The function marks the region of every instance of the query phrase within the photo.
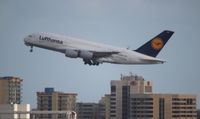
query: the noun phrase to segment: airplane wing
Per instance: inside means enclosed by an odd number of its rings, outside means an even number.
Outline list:
[[[98,60],[98,59],[102,58],[106,58],[114,54],[118,54],[120,52],[112,51],[105,51],[107,52],[103,51],[88,51],[91,52],[93,55],[91,59],[87,59],[82,57],[84,62],[84,64],[95,65],[99,65],[99,63],[104,63]]]
[[[114,54],[118,54],[120,52],[114,51],[97,51],[89,49],[90,50],[82,49],[68,48],[64,50],[61,52],[65,53],[65,56],[73,58],[77,58],[78,57],[82,58],[85,64],[94,65],[99,65],[97,64],[101,63],[103,62],[99,62],[98,59],[103,58],[109,57],[110,56]]]
[[[89,51],[93,53],[93,56],[95,59],[104,57],[108,57],[114,54],[118,54],[120,52],[112,51],[107,52],[109,51],[105,52],[95,51]]]

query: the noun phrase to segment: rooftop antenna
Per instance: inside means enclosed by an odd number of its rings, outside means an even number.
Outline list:
[[[130,76],[133,76],[133,73],[131,72],[129,72]]]
[[[121,74],[121,81],[123,78],[123,74]]]

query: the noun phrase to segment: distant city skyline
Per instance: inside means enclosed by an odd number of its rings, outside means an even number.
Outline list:
[[[57,91],[55,91],[53,87],[45,87],[43,91],[36,92],[37,94],[37,108],[32,110],[39,111],[67,111],[71,112],[75,115],[80,119],[91,118],[99,119],[103,118],[110,119],[121,119],[146,117],[155,119],[176,117],[193,118],[197,117],[197,110],[196,106],[197,102],[197,96],[192,94],[174,94],[156,93],[152,92],[153,86],[153,81],[145,80],[142,76],[134,75],[130,73],[129,75],[121,75],[120,79],[110,81],[110,90],[109,94],[104,94],[104,96],[99,99],[99,102],[76,102],[77,93],[72,93]],[[0,91],[7,89],[12,89],[16,90],[21,91],[22,79],[15,77],[0,77]],[[12,103],[10,100],[11,98],[7,99],[7,96],[1,95],[5,92],[1,92],[0,101],[0,109],[11,110],[13,109],[11,105],[18,107],[24,107],[19,109],[31,109],[29,104],[22,105],[24,104],[15,105],[21,102],[20,101]],[[38,115],[31,112],[32,116],[36,117],[45,118],[50,118],[54,119],[56,115],[52,115],[46,114]],[[21,97],[19,92],[15,91],[8,92],[13,96],[19,95],[18,98]],[[65,117],[67,114],[62,114],[58,117]],[[2,103],[2,100],[8,100],[8,101]]]
[[[0,76],[15,76],[23,79],[22,102],[31,104],[33,108],[36,107],[36,92],[41,90],[45,87],[55,87],[58,91],[71,92],[78,92],[77,101],[90,102],[97,102],[104,94],[109,93],[110,80],[115,80],[120,78],[120,74],[126,74],[131,73],[143,76],[147,80],[153,81],[154,88],[153,91],[157,93],[182,93],[197,94],[198,108],[200,108],[199,100],[200,98],[200,79],[199,75],[200,67],[200,57],[199,53],[200,49],[199,45],[200,43],[199,37],[200,31],[200,18],[199,14],[200,8],[200,1],[196,0],[191,1],[185,0],[177,0],[161,1],[153,0],[149,1],[141,0],[136,0],[132,1],[128,0],[111,1],[101,0],[68,0],[52,1],[46,0],[40,1],[34,0],[28,1],[24,0],[12,1],[0,1],[0,52],[1,56],[0,65]],[[158,57],[167,61],[164,65],[145,65],[141,66],[129,65],[125,65],[103,64],[97,67],[92,67],[84,65],[81,59],[73,60],[61,54],[38,48],[34,48],[32,53],[29,52],[30,49],[24,45],[23,38],[31,33],[38,32],[45,32],[56,33],[97,42],[104,43],[125,48],[136,49],[145,42],[156,35],[163,30],[171,30],[175,32]]]

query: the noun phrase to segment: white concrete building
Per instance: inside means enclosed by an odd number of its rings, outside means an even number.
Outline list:
[[[30,119],[30,114],[25,114],[22,112],[29,112],[30,110],[30,104],[0,104],[0,119]]]

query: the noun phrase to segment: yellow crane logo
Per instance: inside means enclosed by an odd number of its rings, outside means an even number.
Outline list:
[[[160,50],[164,45],[163,40],[160,38],[156,38],[152,40],[151,43],[152,48],[156,50]]]

